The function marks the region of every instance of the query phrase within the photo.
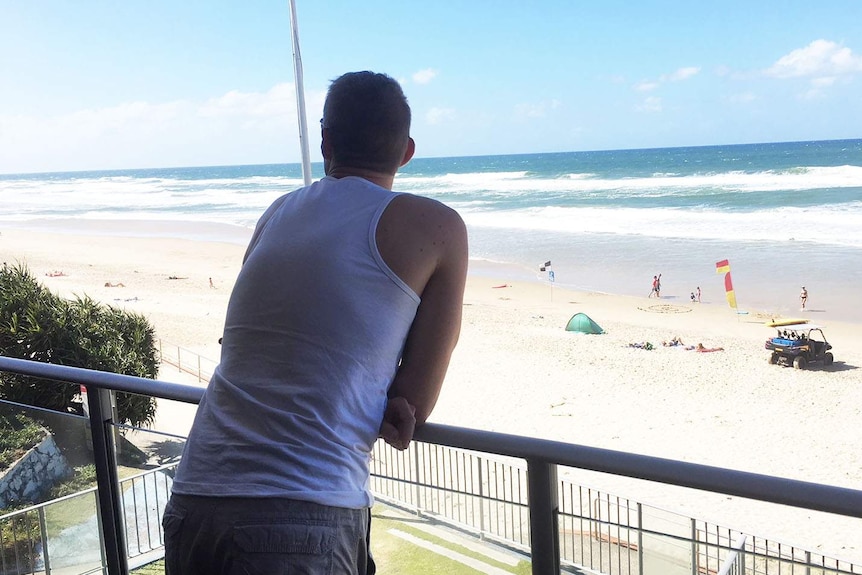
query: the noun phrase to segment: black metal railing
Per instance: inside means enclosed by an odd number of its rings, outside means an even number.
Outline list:
[[[417,431],[417,442],[515,458],[526,461],[526,474],[529,544],[533,574],[559,574],[561,569],[559,483],[557,479],[558,465],[606,473],[858,518],[862,518],[862,491],[629,453],[511,435],[433,424],[427,424]],[[128,574],[126,531],[124,527],[122,491],[117,471],[117,457],[112,436],[115,424],[110,406],[109,389],[190,403],[198,403],[204,390],[199,387],[11,358],[0,357],[0,370],[52,380],[85,385],[88,389],[89,415],[98,488],[98,505],[105,564],[109,574]]]

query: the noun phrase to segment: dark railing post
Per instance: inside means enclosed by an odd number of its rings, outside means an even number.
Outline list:
[[[532,572],[533,575],[560,575],[560,561],[558,515],[557,466],[537,459],[528,461],[528,486]]]
[[[95,470],[97,479],[99,506],[107,570],[110,575],[128,575],[127,552],[123,519],[112,424],[113,416],[110,393],[107,389],[89,388],[88,398]]]

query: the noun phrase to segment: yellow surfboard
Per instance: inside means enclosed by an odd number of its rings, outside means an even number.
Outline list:
[[[768,321],[765,325],[768,327],[778,327],[796,324],[805,324],[809,322],[809,319],[792,318],[788,319],[780,319]]]

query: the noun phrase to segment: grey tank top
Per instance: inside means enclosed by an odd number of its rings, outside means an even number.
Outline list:
[[[277,199],[259,221],[229,302],[225,324],[221,358],[200,405],[172,489],[187,495],[294,498],[332,506],[354,508],[370,506],[368,462],[405,341],[421,300],[384,262],[376,246],[375,234],[380,216],[396,194],[360,178],[327,178]]]

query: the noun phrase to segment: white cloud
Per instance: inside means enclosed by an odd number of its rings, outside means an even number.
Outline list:
[[[561,106],[561,101],[554,99],[535,103],[523,103],[515,106],[515,114],[520,117],[533,118],[538,118],[545,117],[549,111],[557,109]]]
[[[830,76],[811,79],[809,89],[799,95],[799,98],[803,100],[813,100],[825,97],[827,88],[833,85],[837,79],[835,76]]]
[[[662,111],[662,102],[661,98],[653,96],[648,97],[639,105],[635,108],[639,111],[651,113],[656,113]]]
[[[427,84],[431,82],[438,74],[437,70],[430,68],[428,68],[415,72],[412,76],[413,81],[417,84]]]
[[[270,118],[288,115],[295,112],[295,90],[293,84],[279,83],[265,93],[255,92],[243,92],[236,90],[231,91],[217,98],[212,98],[199,107],[198,114],[203,117],[265,117]]]
[[[651,91],[659,87],[659,82],[643,81],[634,86],[634,90],[641,92],[646,92]]]
[[[778,78],[788,78],[812,76],[817,77],[847,75],[862,72],[862,57],[855,54],[848,48],[831,41],[820,39],[812,42],[806,47],[794,50],[782,57],[766,70],[766,74]]]
[[[454,118],[455,116],[455,110],[450,108],[442,108],[436,107],[428,110],[428,111],[425,115],[426,122],[431,125],[437,125]]]
[[[39,171],[244,163],[263,163],[275,161],[294,161],[298,153],[295,96],[293,84],[282,83],[264,92],[246,92],[234,90],[202,102],[182,100],[164,103],[136,101],[95,109],[84,109],[58,116],[0,115],[0,173]],[[307,117],[312,119],[309,130],[313,137],[316,120],[322,111],[324,92],[306,92]]]
[[[679,81],[687,79],[699,73],[701,68],[697,67],[684,67],[678,69],[671,74],[667,77],[669,81]]]
[[[82,132],[93,131],[102,133],[114,130],[137,129],[143,129],[149,132],[159,131],[169,126],[183,115],[189,112],[192,107],[188,102],[182,101],[160,104],[153,104],[146,102],[123,103],[117,106],[101,109],[78,111],[68,115],[58,118],[58,123],[61,128]]]
[[[675,82],[682,81],[697,75],[700,71],[700,67],[695,67],[682,67],[669,74],[663,74],[656,80],[643,80],[633,86],[633,90],[640,92],[649,92],[658,88],[663,84],[670,82]]]
[[[816,87],[821,88],[831,86],[835,83],[837,77],[831,76],[827,77],[823,77],[817,78],[812,79],[811,83]]]

